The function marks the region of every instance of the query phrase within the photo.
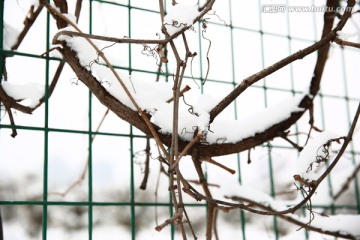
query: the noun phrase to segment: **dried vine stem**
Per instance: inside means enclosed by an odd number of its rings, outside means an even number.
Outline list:
[[[205,200],[209,202],[213,202],[213,203],[226,206],[239,208],[256,214],[265,215],[274,215],[278,216],[290,213],[293,213],[299,209],[307,203],[315,193],[320,184],[330,173],[336,165],[344,153],[350,141],[351,141],[354,130],[359,118],[360,112],[360,101],[357,110],[348,133],[346,137],[342,137],[344,141],[340,150],[335,158],[326,170],[317,180],[312,182],[308,187],[310,188],[303,200],[294,206],[284,210],[280,211],[276,210],[268,211],[261,211],[245,205],[246,204],[237,204],[216,199],[210,198],[200,193],[193,187],[189,183],[188,186],[189,188],[187,190],[193,197],[195,194],[197,200]],[[339,139],[335,139],[336,141]]]
[[[329,235],[336,237],[339,237],[347,239],[354,239],[355,236],[337,231],[330,231],[324,230],[321,228],[315,227],[310,224],[300,221],[288,215],[277,215],[277,217],[278,217],[293,224],[297,225],[310,231],[318,232],[319,233]],[[234,196],[226,196],[227,199],[230,199],[234,201],[245,202],[252,206],[260,208],[270,212],[275,210],[272,208],[261,203],[256,202],[256,201],[246,198]]]
[[[24,106],[18,103],[18,101],[7,95],[7,94],[3,89],[0,84],[0,101],[4,103],[5,108],[9,115],[11,126],[12,124],[12,132],[11,136],[14,137],[17,135],[15,124],[11,111],[11,107],[22,112],[30,114],[39,107],[47,100],[45,95],[40,99],[38,104],[34,107],[30,107]],[[41,2],[34,12],[34,6],[32,5],[29,10],[27,16],[24,21],[24,27],[20,33],[15,44],[11,48],[11,50],[16,50],[21,44],[26,35],[41,12],[44,6]],[[50,85],[47,97],[50,98],[56,86],[59,79],[64,66],[66,62],[60,62],[53,78]],[[66,1],[55,1],[55,4],[61,8],[64,13],[67,13],[67,5]],[[6,59],[6,55],[4,58],[4,64]]]
[[[147,135],[146,140],[146,146],[144,152],[145,150],[145,166],[143,179],[139,188],[142,190],[145,190],[147,185],[148,178],[150,169],[150,139]]]
[[[40,3],[36,9],[36,11],[33,5],[30,8],[28,12],[27,16],[24,21],[24,27],[20,33],[17,39],[17,41],[11,48],[11,50],[17,50],[20,45],[28,32],[33,25],[33,23],[34,23],[41,12],[44,6],[44,5]]]
[[[297,52],[283,59],[278,62],[251,76],[246,78],[228,95],[217,105],[211,110],[210,115],[210,123],[231,103],[244,91],[250,86],[265,77],[286,66],[294,61],[301,59],[310,54],[318,50],[319,50],[318,55],[317,63],[315,67],[313,80],[319,77],[318,81],[313,81],[309,92],[312,96],[316,95],[319,88],[319,84],[320,80],[324,67],[327,57],[327,55],[331,41],[334,41],[337,35],[337,31],[341,30],[350,16],[351,16],[351,12],[345,12],[342,17],[340,21],[334,29],[330,31],[332,26],[333,20],[335,16],[333,13],[325,12],[324,17],[325,22],[321,40],[308,47]],[[352,9],[355,3],[355,0],[349,0],[348,5],[349,9]],[[335,1],[331,0],[330,4],[334,5]],[[305,107],[303,102],[299,107]]]
[[[347,46],[356,48],[360,48],[360,43],[356,43],[348,41],[343,40],[337,37],[334,40],[334,42],[340,45],[341,46]]]
[[[80,175],[80,177],[73,182],[62,192],[58,192],[56,191],[52,192],[48,192],[48,195],[57,195],[63,197],[65,197],[67,194],[84,180],[87,172],[89,160],[89,155],[88,155],[85,162],[83,169]],[[93,134],[91,140],[91,144],[93,143],[97,135],[96,133],[98,133],[105,119],[109,112],[109,109],[107,109],[104,114],[98,125],[98,126],[95,131],[95,132],[94,136]]]
[[[145,123],[149,129],[152,135],[162,151],[164,155],[168,158],[168,156],[167,152],[162,143],[156,131],[153,126],[148,117],[142,110],[133,97],[122,80],[109,61],[104,54],[89,38],[85,38],[88,43],[95,49],[100,58],[104,60],[104,61],[111,71],[122,87],[128,97],[137,110],[138,113]],[[66,17],[62,14],[59,12],[49,4],[46,1],[42,0],[45,6],[51,13],[56,19],[60,19],[64,21],[68,24],[75,28],[78,32],[82,33],[82,31],[73,23]],[[55,37],[53,40],[54,44],[58,41]]]
[[[212,196],[211,192],[207,183],[205,175],[201,166],[201,162],[195,152],[192,156],[192,160],[195,168],[198,175],[200,184],[201,184],[206,197],[209,199],[213,199]],[[206,238],[207,240],[211,240],[212,238],[212,234],[214,227],[214,221],[215,210],[218,204],[212,201],[208,201],[207,214],[206,234]]]
[[[263,132],[254,137],[250,137],[242,140],[237,143],[211,144],[207,145],[199,143],[194,144],[193,148],[189,152],[189,156],[196,147],[199,156],[208,157],[224,155],[242,151],[252,148],[264,142],[269,141],[276,137],[295,123],[312,104],[312,98],[306,96],[301,103],[300,107],[304,108],[303,112],[294,113],[287,119],[267,129]],[[301,58],[314,51],[318,50],[318,57],[314,72],[314,76],[312,80],[309,93],[316,94],[319,86],[323,70],[327,57],[329,42],[336,34],[335,33],[342,28],[350,14],[346,12],[342,17],[337,27],[331,32],[334,16],[330,13],[326,13],[323,35],[323,39],[311,46],[292,55],[293,59],[286,58],[266,69],[246,79],[260,80],[262,75],[263,76],[267,75],[275,71],[288,64],[295,59]],[[128,115],[134,115],[129,108],[127,112],[122,112],[117,109],[112,109],[118,116],[131,123],[147,134],[152,134],[141,121],[134,121],[133,119],[129,119]],[[171,136],[158,133],[161,140],[165,145],[170,146],[172,137]],[[244,80],[238,87],[237,89],[245,90],[251,84]],[[179,150],[183,149],[189,142],[179,140]],[[68,58],[74,58],[74,56],[65,56]],[[353,2],[354,1],[349,1],[349,7]],[[214,114],[216,107],[212,111]],[[229,100],[229,96],[225,99]],[[223,104],[220,102],[218,106]],[[113,106],[116,103],[112,103]]]
[[[334,195],[333,200],[335,202],[350,186],[351,182],[355,179],[356,179],[357,174],[360,172],[360,163],[353,171],[351,175],[347,178],[341,189]]]
[[[292,114],[289,118],[279,123],[272,126],[260,133],[256,136],[247,138],[235,143],[212,144],[206,145],[197,142],[187,154],[191,155],[192,150],[196,149],[198,156],[207,157],[219,156],[244,151],[271,140],[279,135],[279,133],[285,131],[299,119],[303,115],[303,111]],[[152,135],[152,129],[157,129],[157,126],[149,127],[147,125],[137,113],[123,105],[117,100],[108,95],[107,92],[95,83],[96,79],[90,74],[85,73],[81,66],[77,62],[75,54],[68,47],[63,46],[64,59],[70,64],[79,78],[94,92],[99,94],[95,94],[104,105],[108,107],[121,118],[130,123],[145,133]],[[326,13],[323,37],[318,43],[312,46],[312,51],[318,50],[318,57],[314,71],[314,76],[311,83],[310,92],[316,93],[319,86],[324,65],[326,61],[328,50],[328,42],[334,36],[334,32],[341,29],[351,13],[345,12],[336,28],[332,31],[333,18],[330,13]],[[171,146],[171,136],[157,132],[161,142],[167,146]],[[305,97],[301,104],[305,111],[312,103],[312,99]],[[284,59],[269,68],[273,71],[279,70],[286,61]],[[248,78],[257,79],[259,75],[264,74],[265,70],[267,71],[265,75],[270,73],[265,69],[254,75]],[[189,142],[179,140],[179,150],[181,151]],[[304,56],[304,49],[295,54],[297,57]],[[348,8],[354,5],[354,0],[348,2]],[[245,81],[237,87],[247,84]],[[210,7],[212,1],[209,1]],[[222,105],[221,102],[217,106]]]
[[[61,28],[70,24],[79,32],[62,31],[54,36],[55,42],[60,35],[76,36],[85,38],[97,52],[113,73],[136,108],[137,112],[132,111],[107,93],[91,74],[84,69],[77,61],[73,51],[63,43],[62,53],[65,59],[74,70],[78,77],[84,81],[105,106],[109,106],[114,112],[131,123],[146,133],[154,137],[163,155],[167,158],[169,182],[169,188],[173,197],[175,213],[172,217],[156,227],[158,231],[169,224],[178,223],[180,227],[183,238],[186,239],[183,219],[185,215],[195,239],[196,237],[183,204],[182,195],[182,189],[197,200],[205,199],[209,202],[206,236],[211,240],[212,230],[216,231],[215,227],[217,206],[222,205],[239,208],[265,215],[277,215],[281,217],[286,217],[282,214],[293,212],[308,202],[321,182],[329,173],[336,164],[343,152],[339,154],[324,174],[311,186],[311,190],[301,203],[292,208],[282,211],[276,211],[270,208],[262,208],[267,211],[260,211],[252,208],[243,204],[234,204],[221,201],[212,198],[211,193],[199,160],[204,159],[230,172],[228,168],[213,161],[210,156],[224,155],[250,148],[259,144],[255,139],[262,142],[266,142],[276,136],[280,136],[293,144],[287,137],[285,130],[295,122],[312,104],[312,98],[318,91],[322,73],[331,41],[337,41],[336,32],[342,28],[350,15],[345,12],[337,26],[331,31],[333,19],[330,13],[325,14],[325,22],[322,39],[313,45],[292,55],[246,79],[227,97],[211,111],[211,122],[249,86],[292,62],[318,50],[319,54],[310,88],[310,96],[306,96],[300,104],[305,110],[298,114],[294,114],[288,119],[266,130],[262,135],[234,144],[225,144],[205,145],[201,143],[202,135],[197,133],[190,142],[181,141],[178,136],[179,100],[183,93],[181,86],[188,58],[192,56],[189,50],[185,34],[186,28],[170,36],[166,32],[163,19],[165,14],[162,0],[159,0],[161,21],[166,38],[162,40],[122,39],[110,38],[83,33],[63,15],[45,1],[41,0],[41,6],[45,5],[57,21],[58,27]],[[170,45],[177,61],[177,67],[174,80],[173,97],[168,102],[173,102],[174,107],[173,118],[173,133],[170,137],[159,133],[157,127],[150,122],[150,118],[137,104],[110,63],[101,50],[97,48],[90,39],[98,39],[122,43],[146,44]],[[189,181],[184,179],[179,168],[179,164],[182,157],[189,154],[193,155],[193,163],[198,174],[199,182],[203,188],[205,196],[199,193],[190,185]],[[173,41],[174,38],[181,35],[186,51],[184,61],[180,58],[177,48]],[[6,109],[20,107],[15,100],[1,93],[2,89],[0,85],[0,94],[1,100],[7,102]],[[194,22],[198,20],[211,9],[212,5],[215,1],[209,1],[201,8],[201,12]],[[55,4],[60,8],[61,12],[67,12],[67,1],[54,0]],[[50,88],[50,93],[53,91],[63,66],[60,65]],[[78,19],[81,7],[81,0],[77,0],[75,15]],[[345,140],[343,147],[350,141],[352,133],[351,128]],[[169,156],[162,143],[170,147],[171,151]],[[359,107],[353,123],[357,122]],[[334,4],[336,1],[330,0],[327,4]],[[125,109],[124,113],[119,113],[121,109]],[[147,139],[147,150],[149,146],[149,139]],[[292,145],[299,150],[300,146]],[[348,6],[355,2],[349,1]],[[134,116],[132,121],[127,120]],[[88,76],[88,80],[83,79]],[[244,146],[244,142],[249,144]],[[221,148],[226,150],[218,150]]]

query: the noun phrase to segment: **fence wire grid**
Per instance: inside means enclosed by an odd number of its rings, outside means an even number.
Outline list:
[[[148,140],[144,134],[108,111],[75,76],[69,66],[65,65],[57,85],[51,97],[31,115],[13,111],[18,136],[11,138],[12,126],[5,110],[1,107],[0,130],[0,207],[5,239],[180,239],[175,226],[166,227],[159,233],[154,230],[155,226],[173,214],[173,205],[167,187],[167,178],[159,173],[159,164],[155,157],[156,146],[152,139]],[[192,63],[192,75],[188,71],[184,80],[200,93],[223,96],[240,83],[242,79],[315,42],[320,38],[323,20],[323,12],[275,12],[277,5],[272,1],[261,0],[255,1],[226,0],[217,2],[214,7],[217,12],[206,17],[207,26],[205,34],[202,21],[194,25],[188,46],[199,55]],[[342,48],[333,43],[325,70],[320,94],[316,97],[314,114],[317,127],[345,134],[348,130],[357,105],[360,100],[359,67],[360,51],[353,48]],[[157,1],[124,0],[120,1],[83,0],[79,23],[81,29],[88,33],[118,37],[143,38],[158,38],[160,19]],[[256,187],[277,198],[281,198],[284,164],[291,159],[295,161],[299,152],[283,140],[275,140],[251,151],[251,164],[247,164],[249,157],[247,152],[216,158],[221,162],[237,171],[233,177],[209,165],[205,165],[208,181],[215,184],[230,179],[241,184]],[[4,56],[12,56],[5,59],[9,82],[34,82],[48,87],[62,59],[54,53],[40,55],[52,48],[51,41],[56,31],[55,22],[47,11],[43,10],[18,49],[14,51],[1,49],[1,72],[4,71]],[[254,85],[225,110],[224,116],[238,118],[279,101],[285,97],[299,94],[307,87],[312,75],[316,54],[312,54],[304,59],[293,63]],[[284,224],[275,217],[258,216],[239,210],[227,214],[219,212],[218,229],[220,237],[235,239],[250,239],[261,236],[265,239],[281,239],[289,233],[289,226]],[[114,61],[119,62],[116,67],[128,72],[133,79],[144,78],[154,81],[171,81],[167,74],[174,70],[164,66],[159,73],[155,59],[142,53],[143,46],[123,44],[109,47]],[[324,196],[312,204],[315,211],[331,214],[342,213],[360,214],[360,192],[358,176],[352,183],[347,193],[340,202],[331,204],[325,199],[337,193],[336,183],[345,181],[346,175],[330,175],[319,195]],[[4,27],[5,21],[20,30],[30,1],[1,0],[0,24]],[[206,202],[197,202],[189,198],[185,203],[200,240],[205,234],[204,224],[207,206]],[[360,141],[358,133],[347,150],[344,162],[354,168],[360,163]],[[150,172],[146,191],[138,189],[143,179],[147,144],[151,147]],[[291,130],[307,129],[308,116],[304,116]],[[323,5],[325,1],[302,1],[301,6]],[[74,13],[76,0],[68,0],[69,13]],[[303,144],[305,137],[300,134],[292,138],[296,143]],[[205,84],[201,85],[208,69],[207,56],[210,60],[210,71]],[[300,229],[303,239],[312,238],[305,229]],[[262,229],[254,227],[254,222],[261,222]],[[7,37],[1,31],[0,42]],[[288,4],[301,4],[295,1],[287,1]],[[197,176],[189,172],[189,179]],[[172,2],[167,0],[165,6],[169,6]],[[208,55],[209,43],[211,39],[211,47]]]

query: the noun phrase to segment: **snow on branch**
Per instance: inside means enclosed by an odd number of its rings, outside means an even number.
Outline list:
[[[333,139],[337,139],[340,137],[336,134],[331,132],[323,131],[325,132],[320,133],[317,137],[309,142],[301,152],[299,157],[297,161],[296,175],[300,176],[303,181],[309,182],[316,181],[320,177],[322,173],[318,171],[326,162],[331,161],[332,156],[331,153],[331,144]]]
[[[178,4],[169,6],[167,14],[164,18],[164,24],[167,31],[170,35],[172,35],[177,32],[178,32],[184,28],[193,25],[195,19],[199,14],[198,10],[195,6],[187,5],[189,4],[178,3]]]
[[[245,138],[252,137],[257,133],[261,132],[274,125],[290,117],[292,113],[305,110],[298,107],[305,95],[301,95],[282,100],[280,103],[239,120],[234,120],[218,118],[210,125],[210,112],[217,102],[215,98],[208,94],[200,96],[196,104],[192,106],[195,113],[190,113],[184,104],[179,112],[179,137],[185,141],[191,141],[196,128],[203,132],[208,136],[204,141],[208,144],[231,143],[238,142]],[[124,73],[120,73],[121,79],[127,79],[125,82],[141,109],[145,110],[152,116],[151,121],[159,127],[160,131],[164,134],[172,134],[172,128],[173,124],[172,119],[167,117],[172,115],[173,105],[166,102],[172,95],[172,83],[151,82],[139,79],[132,79]],[[61,35],[58,40],[65,41],[67,45],[75,52],[80,64],[85,68],[90,71],[95,78],[103,85],[110,94],[130,108],[136,110],[134,106],[127,96],[118,82],[108,67],[101,64],[97,53],[87,41],[81,37],[73,37]]]
[[[43,85],[39,84],[32,83],[20,84],[16,84],[5,81],[4,80],[1,84],[1,85],[5,92],[14,99],[14,100],[19,101],[29,100],[28,104],[24,104],[31,108],[33,108],[37,106],[40,102],[41,98],[44,96],[45,92],[45,88]]]

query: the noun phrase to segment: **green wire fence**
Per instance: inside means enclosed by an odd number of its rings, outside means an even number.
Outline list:
[[[15,126],[11,125],[3,108],[0,113],[0,206],[5,237],[26,234],[26,239],[57,239],[61,236],[71,239],[173,239],[180,239],[173,225],[156,234],[154,227],[173,214],[171,195],[166,191],[167,181],[164,176],[158,177],[159,165],[153,158],[146,192],[139,189],[143,174],[146,140],[145,135],[111,113],[106,114],[106,110],[76,78],[66,65],[52,96],[46,89],[44,104],[30,116],[14,112]],[[222,96],[239,84],[243,78],[318,40],[322,29],[322,12],[299,13],[270,13],[263,7],[271,1],[247,1],[229,0],[217,3],[215,9],[219,9],[206,20],[207,28],[204,34],[203,21],[195,25],[190,46],[199,56],[192,64],[193,75],[188,73],[184,80],[199,86],[198,92]],[[345,134],[349,127],[357,105],[360,100],[358,72],[360,52],[356,49],[344,48],[334,45],[325,71],[323,87],[315,103],[315,124],[322,129],[334,129]],[[160,25],[160,18],[156,4],[152,1],[117,1],[83,0],[79,25],[87,33],[137,37],[151,25]],[[40,56],[51,48],[51,39],[55,32],[54,20],[44,9],[19,49],[15,51],[1,49],[0,72],[4,72],[5,60],[9,81],[19,77],[34,79],[48,89],[57,67],[63,60],[50,52]],[[301,94],[311,77],[315,56],[311,55],[303,60],[292,64],[251,87],[248,93],[224,110],[228,117],[238,118],[257,109],[271,105],[283,97]],[[248,169],[258,167],[256,157],[262,160],[259,172],[265,176],[261,185],[268,187],[267,192],[275,198],[279,197],[277,171],[282,170],[277,161],[281,154],[295,160],[299,152],[279,139],[260,147],[260,151],[248,165],[248,153],[244,152],[221,158],[222,163],[228,164],[236,170],[236,180],[245,186],[249,181]],[[173,72],[164,65],[161,72],[157,71],[156,61],[141,54],[141,46],[123,45],[116,49],[124,61],[114,67],[127,71],[134,78],[146,78],[150,81],[171,81],[167,74]],[[237,210],[230,215],[220,215],[224,219],[219,224],[219,235],[224,224],[230,224],[234,230],[233,239],[251,239],[253,229],[249,227],[250,213]],[[360,189],[357,176],[349,190],[354,194],[343,204],[314,204],[313,209],[331,214],[343,212],[360,213]],[[194,224],[200,238],[204,236],[204,226],[207,203],[190,200],[185,203],[189,213],[194,213]],[[13,8],[26,13],[27,9],[21,9],[22,2],[0,1],[0,26],[13,19]],[[356,167],[360,161],[359,138],[355,136],[346,153],[346,158]],[[270,239],[281,239],[284,230],[276,217],[271,217]],[[335,194],[333,185],[342,179],[334,179],[331,174],[326,183],[331,197]],[[205,85],[200,85],[205,79],[208,66],[206,59],[209,44],[208,37],[211,41],[210,56],[210,71]],[[292,132],[301,131],[309,119],[305,115],[300,122],[291,128]],[[210,182],[220,181],[218,175],[207,165],[207,177]],[[82,176],[84,166],[84,178],[63,196],[66,189]],[[306,137],[297,135],[292,139],[301,145]],[[11,130],[15,127],[19,135],[14,139],[10,137]],[[74,7],[76,1],[68,1],[70,14]],[[101,128],[97,129],[103,116],[106,116]],[[0,30],[0,43],[6,37]],[[309,235],[308,231],[302,230],[305,240]],[[151,149],[155,151],[155,143],[150,140]],[[106,226],[115,226],[111,231]],[[111,19],[105,14],[114,15]],[[306,4],[316,4],[310,1]],[[152,36],[157,37],[155,31]]]

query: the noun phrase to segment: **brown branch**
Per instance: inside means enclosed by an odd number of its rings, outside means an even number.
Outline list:
[[[300,146],[288,138],[288,133],[290,132],[282,132],[281,134],[280,132],[280,137],[289,143],[290,143],[291,147],[292,146],[300,152],[303,150],[303,147]]]
[[[150,139],[148,135],[146,138],[145,159],[145,166],[143,179],[140,186],[140,189],[145,190],[147,185],[148,178],[150,169]]]
[[[166,226],[170,224],[172,224],[177,221],[181,221],[182,212],[177,212],[169,219],[168,219],[163,223],[155,227],[156,232],[157,231],[160,231]]]
[[[64,197],[73,189],[82,182],[85,178],[87,172],[89,160],[89,156],[87,156],[84,166],[84,167],[80,176],[80,177],[67,187],[65,191],[61,192],[60,192],[53,191],[55,192],[49,192],[48,195],[58,195],[62,197]],[[95,133],[98,133],[105,119],[109,112],[109,109],[107,109],[104,114],[97,127],[95,131]],[[91,139],[91,145],[95,139],[95,137],[98,135],[94,134]]]
[[[244,139],[236,143],[212,144],[207,145],[200,143],[195,143],[193,147],[188,152],[189,156],[196,149],[197,153],[199,157],[217,156],[240,152],[254,147],[258,145],[271,140],[274,138],[279,136],[279,132],[285,131],[302,116],[303,112],[299,112],[295,113],[293,112],[289,118],[265,130],[264,132],[258,133],[255,136]],[[97,80],[89,73],[85,73],[85,70],[79,65],[75,54],[73,51],[64,45],[63,51],[65,60],[71,64],[74,71],[77,75],[79,79],[83,81],[91,90],[97,92],[97,94],[95,94],[104,105],[108,107],[121,118],[128,122],[147,134],[151,134],[149,127],[138,115],[138,113],[130,109],[108,94],[106,90],[102,88],[101,84],[96,83]],[[339,30],[343,25],[348,17],[345,13],[337,27],[331,33],[321,40],[323,42],[327,39],[332,37],[335,31]],[[172,137],[171,135],[164,134],[157,132],[160,139],[166,146],[170,146]],[[312,105],[312,99],[306,96],[301,103],[305,110],[306,107]],[[188,142],[179,139],[179,151],[185,148]],[[313,83],[311,88],[316,90],[319,83]],[[320,70],[316,70],[316,76],[319,76]],[[319,55],[325,56],[324,53],[320,54],[323,50],[319,51]],[[313,79],[313,81],[319,81],[319,77]],[[158,129],[158,127],[151,124],[154,129]],[[320,67],[315,67],[315,69],[320,69]],[[327,17],[327,22],[329,22],[330,21]]]
[[[357,175],[360,171],[360,163],[354,170],[352,174],[350,175],[342,186],[342,188],[334,195],[333,200],[336,201],[350,186],[351,182],[355,179]]]
[[[309,93],[314,97],[318,92],[322,75],[326,61],[331,41],[335,39],[337,35],[337,31],[341,30],[348,19],[351,15],[351,12],[345,12],[336,27],[332,30],[333,23],[335,14],[331,12],[325,12],[324,17],[324,26],[321,40],[308,47],[297,52],[262,70],[261,71],[246,78],[229,94],[214,107],[210,112],[210,123],[230,104],[244,91],[250,86],[258,81],[280,69],[297,60],[301,59],[310,54],[318,50],[318,56],[314,71],[314,74],[312,79]],[[327,4],[330,7],[335,5],[335,0],[329,0]],[[347,7],[352,8],[356,1],[350,0]],[[303,103],[299,106],[307,108],[310,106],[308,106]]]
[[[40,100],[39,98],[39,102],[36,106],[32,107],[28,107],[18,103],[19,99],[14,99],[5,92],[3,88],[0,83],[0,102],[3,102],[4,106],[10,110],[12,108],[17,110],[23,113],[30,114],[39,107],[45,102],[45,94]],[[51,96],[54,90],[59,79],[61,73],[64,66],[65,62],[61,62],[58,66],[57,70],[49,87],[49,91],[48,98]]]
[[[159,9],[161,21],[161,25],[163,26],[164,25],[164,21],[165,13],[164,4],[163,0],[159,0]]]
[[[337,37],[333,40],[333,41],[341,46],[348,46],[358,48],[360,48],[360,43],[356,43],[348,41],[343,40]]]
[[[236,171],[230,168],[229,168],[222,164],[216,161],[209,157],[205,157],[207,158],[200,159],[214,165],[219,167],[232,174],[235,174],[236,172]]]
[[[187,145],[177,157],[173,164],[170,168],[169,171],[173,171],[178,165],[179,162],[183,156],[187,155],[190,148],[192,148],[192,146],[203,138],[204,137],[200,134],[197,134],[195,138],[191,139],[193,140],[187,144]]]
[[[326,170],[316,181],[312,181],[311,183],[303,182],[310,190],[309,191],[304,199],[294,206],[282,211],[262,211],[254,209],[243,204],[236,204],[211,198],[208,197],[200,193],[188,183],[188,190],[192,192],[192,195],[196,195],[195,199],[199,200],[205,200],[213,203],[232,207],[236,207],[250,212],[262,215],[276,215],[276,216],[285,214],[292,213],[299,209],[307,203],[315,193],[320,184],[330,173],[336,165],[344,153],[348,145],[352,138],[353,133],[359,118],[360,112],[360,101],[357,110],[348,133],[346,137],[340,137],[345,140],[335,158]],[[329,140],[332,141],[336,141],[339,139]]]
[[[4,105],[9,117],[10,122],[12,131],[11,137],[15,138],[17,136],[17,132],[15,123],[11,110],[11,108],[10,108],[5,105]]]
[[[150,120],[148,116],[140,107],[122,80],[119,75],[104,54],[89,38],[85,38],[85,39],[97,53],[99,57],[103,60],[119,83],[124,91],[126,95],[137,110],[136,114],[140,115],[140,117],[145,123],[151,134],[154,138],[157,144],[158,144],[164,155],[168,158],[168,154],[161,141],[158,134]],[[79,32],[82,33],[80,29],[65,16],[59,12],[48,3],[43,0],[40,2],[43,2],[45,7],[49,10],[54,17],[59,18],[65,21]],[[57,38],[53,38],[53,43],[58,43],[63,44],[63,48],[65,49],[65,45],[64,42],[58,42]],[[72,50],[69,51],[72,52]],[[79,67],[82,68],[82,66]]]
[[[54,35],[53,39],[57,40],[59,36],[63,35],[67,36],[76,37],[81,37],[89,39],[97,40],[106,41],[114,43],[121,43],[140,44],[159,44],[164,45],[168,42],[166,40],[156,39],[140,39],[122,38],[118,38],[103,36],[99,35],[89,34],[81,32],[77,32],[73,31],[64,30],[59,32]]]
[[[76,18],[76,22],[78,23],[81,11],[82,5],[82,0],[77,0],[76,3],[75,12],[74,14]]]
[[[310,225],[312,224],[302,222],[287,215],[277,215],[277,218],[278,217],[293,224],[297,225],[310,231],[312,231],[324,234],[347,239],[354,239],[354,236],[350,234],[343,233],[340,231],[332,231],[324,230],[321,228]],[[249,203],[249,205],[263,209],[267,211],[276,211],[272,208],[264,205],[264,204],[256,202],[256,201],[246,198],[234,196],[230,197],[229,196],[225,196],[225,198],[230,199],[234,201],[247,202]]]
[[[20,45],[28,32],[37,18],[41,12],[44,6],[44,5],[40,3],[35,11],[34,10],[34,6],[31,6],[28,12],[27,16],[24,21],[24,27],[20,33],[18,37],[17,41],[11,48],[11,50],[17,50]]]
[[[183,94],[191,89],[187,84],[180,92],[180,97],[184,95]],[[174,98],[172,97],[165,102],[167,103],[171,103],[172,102]]]
[[[192,156],[192,160],[197,173],[199,178],[199,181],[202,185],[202,187],[207,198],[212,199],[212,195],[209,188],[203,171],[201,166],[201,162],[197,156],[195,151]],[[217,206],[217,204],[211,201],[208,201],[207,214],[206,234],[206,238],[207,240],[211,240],[212,236],[213,227],[215,210]]]
[[[68,26],[68,22],[58,14],[52,11],[50,11],[50,12],[55,20],[56,20],[57,28],[60,29],[64,28]],[[60,11],[60,13],[68,13],[68,8],[67,1],[65,0],[54,0],[55,5]]]
[[[52,95],[54,91],[60,77],[62,71],[65,65],[65,62],[60,62],[56,71],[49,87],[48,93],[48,97],[46,98],[50,98]],[[39,103],[34,107],[35,109],[37,108],[44,103],[46,99],[45,98],[46,96],[44,95],[39,101]]]
[[[0,85],[0,102],[2,102],[4,106],[10,109],[12,108],[22,112],[25,113],[30,114],[32,113],[34,109],[24,106],[20,104],[13,98],[6,93],[1,84]]]
[[[219,240],[219,237],[217,227],[217,221],[219,208],[218,210],[217,206],[214,210],[213,224],[212,222],[214,232],[215,240]]]

